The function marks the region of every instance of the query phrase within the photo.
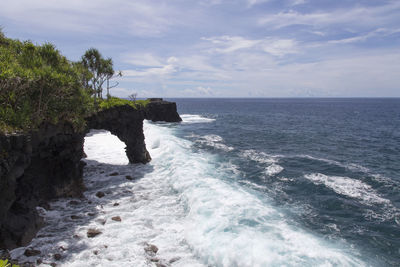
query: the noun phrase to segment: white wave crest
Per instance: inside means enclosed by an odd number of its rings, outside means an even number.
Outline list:
[[[255,150],[251,149],[252,150],[246,150],[242,152],[242,156],[251,160],[255,161],[259,163],[265,163],[269,164],[276,163],[277,161],[277,160],[274,156],[270,155],[267,154],[263,152],[259,152]]]
[[[381,204],[386,203],[390,203],[390,201],[379,196],[379,194],[369,185],[362,182],[358,180],[347,177],[333,176],[328,176],[320,173],[306,174],[304,177],[311,181],[315,184],[322,184],[339,194],[358,199],[362,200],[365,204],[372,204],[376,203]]]
[[[276,164],[271,164],[273,165],[268,166],[266,169],[265,173],[270,176],[274,176],[274,175],[278,174],[284,170],[285,169],[281,166]]]
[[[224,141],[222,137],[217,135],[212,134],[210,135],[201,136],[197,135],[192,135],[188,137],[195,138],[196,138],[195,143],[197,143],[208,146],[227,152],[234,150],[234,148],[223,143]]]
[[[204,117],[199,115],[186,114],[182,114],[184,115],[181,115],[182,121],[184,123],[190,124],[195,123],[207,123],[215,121],[215,119],[209,118]]]

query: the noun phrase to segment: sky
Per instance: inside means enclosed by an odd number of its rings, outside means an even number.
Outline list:
[[[69,60],[78,61],[87,49],[93,47],[99,49],[103,56],[112,58],[115,70],[121,70],[124,76],[115,80],[120,84],[110,92],[113,96],[125,97],[135,92],[138,98],[153,97],[360,97],[400,97],[400,0],[180,0],[0,0],[0,25],[7,37],[33,41],[39,44],[47,42],[53,43]]]

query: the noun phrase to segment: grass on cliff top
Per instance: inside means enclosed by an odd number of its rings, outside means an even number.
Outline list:
[[[111,108],[117,106],[121,106],[128,105],[136,109],[143,108],[151,101],[149,100],[137,100],[133,101],[125,99],[123,99],[115,97],[110,97],[110,98],[103,100],[99,103],[99,108],[102,110]]]

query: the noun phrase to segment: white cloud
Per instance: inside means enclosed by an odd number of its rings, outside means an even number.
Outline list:
[[[289,39],[272,39],[266,38],[262,43],[262,49],[266,52],[274,56],[283,56],[289,54],[294,54],[299,52],[297,43],[295,40]]]
[[[365,41],[370,38],[381,36],[387,36],[395,33],[399,33],[400,29],[391,29],[379,28],[379,29],[369,32],[366,34],[356,36],[348,38],[341,39],[335,40],[331,40],[326,43],[330,44],[344,44],[360,42]]]
[[[303,13],[291,10],[287,12],[281,12],[274,14],[267,15],[259,19],[259,24],[270,26],[268,27],[280,28],[292,25],[307,25],[319,28],[337,24],[347,24],[350,26],[358,26],[365,27],[378,26],[394,20],[398,20],[398,12],[394,11],[400,9],[400,2],[391,2],[390,4],[374,7],[357,7],[342,9],[338,9],[331,12],[325,12]]]
[[[161,67],[164,65],[161,63],[161,59],[157,57],[150,53],[130,53],[132,54],[128,54],[122,55],[122,61],[129,64],[137,66],[156,67]]]
[[[231,53],[240,50],[247,49],[256,50],[260,50],[268,53],[274,56],[283,56],[287,54],[292,54],[298,52],[297,46],[297,42],[292,39],[283,39],[267,37],[268,38],[253,40],[238,36],[222,36],[220,37],[202,38],[202,39],[210,42],[214,45],[210,50],[214,52],[221,53]]]
[[[40,29],[59,31],[87,33],[99,33],[112,35],[117,32],[123,32],[126,34],[138,36],[158,36],[167,32],[170,27],[178,22],[176,20],[177,11],[173,9],[169,5],[162,3],[155,5],[150,2],[143,0],[131,1],[129,2],[121,0],[108,1],[104,0],[58,0],[54,1],[42,0],[30,1],[32,0],[16,0],[12,1],[3,1],[1,5],[0,16],[21,25],[26,26],[27,21],[31,30]]]
[[[260,41],[256,40],[251,40],[238,36],[222,36],[218,37],[213,37],[207,38],[203,37],[202,39],[208,41],[209,41],[216,46],[214,49],[217,52],[224,53],[228,53],[233,52],[240,49],[250,48],[256,45]]]

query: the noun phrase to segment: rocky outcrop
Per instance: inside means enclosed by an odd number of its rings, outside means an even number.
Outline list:
[[[148,103],[144,109],[145,114],[145,118],[154,122],[157,121],[174,122],[178,122],[182,121],[182,120],[177,111],[176,103],[174,102],[163,101],[163,99],[161,98],[149,98],[150,102]]]
[[[45,124],[37,131],[24,135],[18,135],[0,136],[0,247],[11,248],[27,244],[35,235],[42,222],[36,211],[36,206],[43,205],[50,199],[69,196],[80,196],[83,190],[82,176],[83,164],[81,160],[83,153],[83,141],[84,133],[76,133],[70,124],[53,125]]]
[[[36,210],[37,206],[45,206],[49,200],[60,197],[77,197],[81,195],[84,189],[82,177],[84,163],[82,162],[84,137],[90,129],[105,129],[118,136],[121,141],[125,142],[128,159],[132,163],[146,163],[152,160],[146,148],[143,130],[143,119],[149,119],[156,121],[182,121],[176,110],[176,104],[160,100],[153,101],[145,108],[135,109],[128,105],[115,107],[97,113],[87,119],[87,129],[77,133],[69,123],[62,123],[58,125],[44,124],[36,131],[21,135],[0,135],[0,248],[12,248],[26,245],[35,235],[43,222]]]
[[[116,106],[97,113],[89,118],[88,119],[88,125],[89,129],[104,129],[109,131],[126,144],[126,153],[130,163],[146,163],[152,159],[146,148],[144,140],[143,126],[144,114],[143,110],[137,110],[127,105],[123,106]]]

